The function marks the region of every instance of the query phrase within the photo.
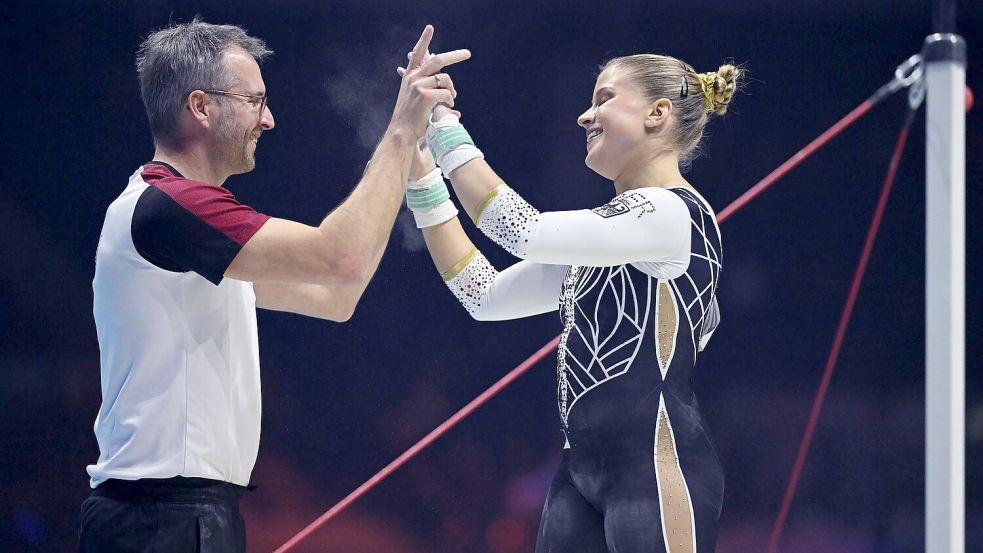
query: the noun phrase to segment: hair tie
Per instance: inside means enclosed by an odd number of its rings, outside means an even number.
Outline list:
[[[698,77],[704,94],[704,107],[707,112],[711,112],[715,111],[714,98],[714,86],[717,76],[717,72],[698,73]]]

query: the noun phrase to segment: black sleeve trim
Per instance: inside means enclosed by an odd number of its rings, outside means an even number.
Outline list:
[[[151,185],[142,193],[135,206],[131,224],[131,232],[136,250],[147,261],[164,270],[175,272],[194,271],[217,286],[222,280],[226,269],[242,248],[239,244],[186,209],[165,193]]]

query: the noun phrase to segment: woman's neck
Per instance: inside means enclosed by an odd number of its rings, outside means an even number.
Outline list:
[[[684,186],[691,187],[683,177],[679,169],[678,155],[673,152],[665,152],[644,160],[636,166],[627,168],[615,179],[614,183],[616,194],[620,194],[629,190],[644,187],[657,187]]]

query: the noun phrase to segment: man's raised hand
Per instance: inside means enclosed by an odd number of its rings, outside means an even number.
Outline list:
[[[471,55],[468,50],[457,50],[428,56],[427,52],[433,33],[433,26],[427,25],[410,54],[408,66],[402,74],[401,86],[390,125],[408,130],[417,138],[424,136],[432,110],[439,102],[453,107],[456,92],[450,76],[440,71],[445,67],[468,59]]]

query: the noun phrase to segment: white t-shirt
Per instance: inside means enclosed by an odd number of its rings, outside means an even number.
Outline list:
[[[97,464],[87,466],[93,488],[108,479],[134,480],[143,478],[200,477],[247,485],[257,456],[260,434],[261,398],[255,299],[252,283],[222,278],[225,270],[243,246],[270,217],[237,202],[227,189],[187,179],[162,162],[149,162],[134,173],[120,196],[109,206],[97,250],[94,282],[94,315],[101,352],[102,404],[93,428],[101,451]]]

